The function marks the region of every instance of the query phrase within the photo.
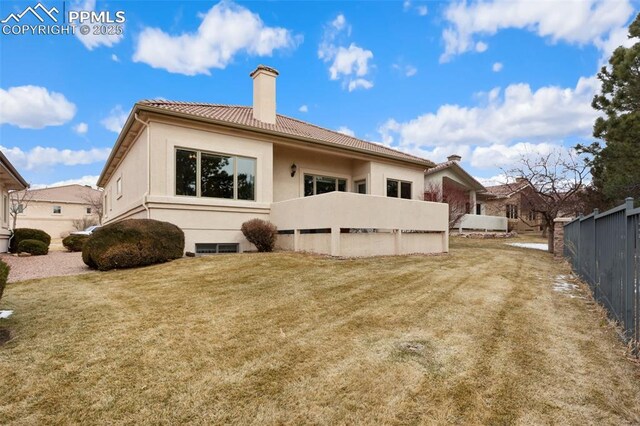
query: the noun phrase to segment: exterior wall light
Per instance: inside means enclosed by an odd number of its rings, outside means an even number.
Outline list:
[[[291,177],[294,177],[296,173],[297,169],[297,166],[294,162],[291,166]]]

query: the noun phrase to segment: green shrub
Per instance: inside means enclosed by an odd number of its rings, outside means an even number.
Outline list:
[[[13,231],[13,236],[10,243],[9,251],[14,253],[18,250],[18,246],[21,241],[26,240],[37,240],[42,242],[46,244],[47,248],[50,244],[51,238],[47,233],[43,231],[38,229],[24,228],[18,228]]]
[[[22,253],[24,252],[28,253],[32,255],[44,255],[48,254],[48,245],[43,242],[39,240],[29,239],[20,241],[17,248],[18,253]]]
[[[85,243],[82,249],[82,257],[85,264],[92,268],[100,270],[120,269],[136,267],[166,262],[170,260],[182,257],[184,253],[184,232],[178,227],[170,223],[147,219],[130,219],[104,226],[95,231]]]
[[[0,260],[0,300],[1,300],[3,293],[8,277],[10,269],[10,267],[4,262]]]
[[[83,246],[90,236],[86,235],[81,235],[71,234],[63,239],[62,242],[63,246],[70,252],[78,252],[82,251]]]
[[[243,223],[241,227],[241,230],[247,240],[255,245],[259,252],[271,252],[274,248],[277,235],[277,227],[270,222],[259,219],[256,218]]]

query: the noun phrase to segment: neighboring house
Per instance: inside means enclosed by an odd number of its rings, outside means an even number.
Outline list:
[[[487,192],[485,187],[461,167],[460,163],[461,159],[460,155],[450,155],[447,160],[424,172],[425,187],[424,200],[429,201],[437,201],[449,203],[449,219],[451,228],[457,228],[461,230],[507,231],[507,219],[503,216],[493,216],[487,215],[484,204],[478,202],[478,195]]]
[[[4,155],[0,151],[0,191],[2,199],[2,208],[0,224],[0,252],[7,252],[11,233],[10,227],[11,223],[9,191],[22,190],[27,188],[28,184]]]
[[[423,202],[424,170],[435,165],[430,161],[281,115],[276,114],[276,70],[260,65],[251,75],[253,82],[253,107],[154,100],[141,101],[134,105],[98,181],[98,186],[104,188],[104,222],[109,223],[129,218],[151,218],[175,223],[185,232],[186,250],[201,253],[239,252],[254,249],[240,231],[242,223],[253,218],[271,220],[279,229],[278,247],[285,249],[301,250],[338,255],[365,255],[448,251],[447,210],[443,204]]]
[[[90,199],[99,199],[103,196],[100,191],[84,185],[73,184],[62,186],[28,190],[28,194],[22,207],[17,206],[17,228],[34,228],[44,230],[53,238],[65,237],[71,232],[77,230],[73,222],[83,220],[87,223],[98,223],[98,215]],[[23,195],[19,193],[14,199],[21,199]]]
[[[542,219],[539,213],[534,212],[531,206],[531,202],[536,196],[530,184],[524,178],[517,178],[515,183],[500,185],[486,187],[487,192],[481,195],[478,202],[482,205],[481,209],[491,215],[506,217],[509,223],[509,230],[515,230],[519,232],[532,231],[540,231],[542,228]]]

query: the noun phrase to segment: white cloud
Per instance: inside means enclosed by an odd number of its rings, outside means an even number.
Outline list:
[[[36,189],[76,184],[83,185],[87,185],[96,188],[97,181],[100,176],[94,175],[86,175],[79,178],[63,180],[51,183],[45,184],[32,184],[29,186],[33,189]]]
[[[208,12],[199,15],[202,21],[196,32],[171,35],[158,28],[145,27],[139,35],[132,61],[146,63],[152,67],[190,76],[200,74],[210,75],[210,69],[223,69],[241,52],[256,56],[272,56],[275,50],[296,47],[301,41],[301,36],[294,36],[286,28],[266,26],[260,16],[241,6],[228,1],[222,1],[211,8]]]
[[[411,7],[411,1],[409,0],[404,0],[403,3],[403,9],[404,11],[408,11]]]
[[[0,89],[0,124],[9,124],[26,129],[39,129],[44,127],[61,125],[69,121],[75,116],[76,106],[65,98],[62,94],[55,92],[49,92],[45,87],[27,85],[12,87],[7,90]]]
[[[79,150],[61,149],[50,147],[45,147],[37,146],[29,150],[25,151],[18,147],[8,148],[0,145],[0,149],[18,169],[31,170],[40,170],[59,165],[70,166],[91,164],[97,162],[101,162],[106,160],[111,152],[111,148],[93,148],[86,150]]]
[[[369,89],[373,87],[373,83],[370,81],[365,79],[359,78],[358,79],[350,80],[348,84],[348,91],[351,92],[358,89],[359,88],[365,89]]]
[[[590,106],[592,97],[599,88],[599,81],[594,77],[579,79],[575,88],[564,88],[553,86],[542,87],[534,92],[528,84],[512,84],[502,92],[498,87],[481,96],[476,106],[443,105],[434,113],[427,113],[405,122],[390,119],[378,128],[384,143],[418,155],[433,154],[444,156],[455,147],[477,145],[483,146],[502,145],[523,141],[536,142],[562,139],[568,136],[589,136],[597,113]],[[433,148],[444,148],[437,151]]]
[[[494,72],[500,72],[503,68],[503,64],[500,62],[495,62],[492,66],[493,73]]]
[[[341,126],[336,130],[339,134],[340,133],[344,134],[348,136],[355,137],[355,132],[349,128],[345,126]]]
[[[115,54],[112,54],[111,57],[112,61],[116,62],[120,62],[120,61],[119,57]]]
[[[124,111],[120,105],[116,105],[110,112],[108,116],[104,118],[101,122],[105,128],[113,132],[118,133],[121,131],[128,117],[129,113]]]
[[[305,113],[308,112],[308,106],[306,105],[301,105],[298,110],[301,112]]]
[[[483,177],[473,176],[476,180],[486,187],[487,186],[492,186],[505,184],[510,182],[512,180],[503,173],[501,173],[490,177]]]
[[[81,135],[83,135],[87,133],[88,131],[88,124],[83,122],[81,122],[76,125],[72,127],[73,131],[78,134]]]
[[[485,43],[481,41],[476,43],[475,48],[476,52],[477,52],[481,53],[486,51],[488,49],[488,45]]]
[[[545,142],[536,144],[519,142],[511,145],[505,144],[493,144],[489,146],[479,146],[474,149],[471,155],[471,166],[478,168],[491,168],[507,166],[517,163],[523,156],[542,155],[549,154],[557,150],[560,145]]]
[[[421,5],[423,6],[419,6],[416,8],[419,15],[421,16],[425,16],[428,14],[428,10],[427,6]]]
[[[104,46],[110,47],[120,42],[123,38],[124,34],[101,35],[103,34],[95,35],[92,30],[87,34],[82,34],[79,30],[75,32],[76,36],[88,50],[92,50],[97,47]],[[96,7],[96,0],[86,0],[84,1],[77,1],[73,2],[72,7],[73,10],[89,11],[95,11]],[[118,24],[121,25],[125,24]]]
[[[494,0],[492,1],[458,1],[448,6],[445,12],[445,18],[450,24],[442,33],[445,44],[445,50],[440,59],[442,63],[449,61],[453,56],[470,51],[477,46],[474,40],[476,35],[491,36],[504,29],[511,28],[522,29],[536,33],[539,37],[549,38],[553,43],[561,41],[578,45],[593,44],[597,47],[603,49],[628,21],[634,10],[629,0],[589,0],[556,2],[550,1],[508,0]]]
[[[419,5],[414,8],[419,16],[426,16],[428,13],[428,7],[425,5]],[[405,0],[403,3],[403,11],[407,12],[411,10],[412,8],[412,4],[410,0]]]
[[[344,33],[350,34],[350,27],[344,15],[340,14],[330,23],[326,25],[323,37],[318,49],[318,57],[327,63],[330,63],[329,72],[331,80],[341,80],[344,86],[350,91],[360,88],[367,89],[373,88],[373,83],[368,76],[370,69],[369,62],[373,57],[372,51],[363,48],[354,43],[350,43],[348,47],[338,45],[337,40]]]
[[[392,68],[398,71],[404,75],[404,76],[409,77],[415,76],[417,74],[418,70],[415,66],[409,65],[404,65],[396,63],[394,63],[393,65],[392,63]]]

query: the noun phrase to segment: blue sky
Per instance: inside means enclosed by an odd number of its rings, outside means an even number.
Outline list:
[[[590,140],[591,127],[596,115],[589,104],[599,85],[594,75],[616,46],[627,43],[626,28],[637,12],[637,4],[623,0],[545,1],[496,0],[457,2],[248,2],[170,1],[104,2],[88,0],[80,2],[42,1],[47,8],[126,12],[123,37],[80,37],[69,35],[0,35],[0,147],[34,186],[73,181],[94,184],[126,115],[137,100],[151,98],[249,105],[252,99],[250,73],[260,62],[278,68],[277,112],[439,161],[454,153],[463,155],[463,166],[476,177],[492,180],[522,156]],[[1,1],[0,20],[38,2]],[[22,23],[39,23],[27,15]]]

